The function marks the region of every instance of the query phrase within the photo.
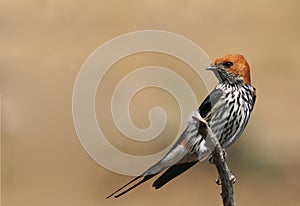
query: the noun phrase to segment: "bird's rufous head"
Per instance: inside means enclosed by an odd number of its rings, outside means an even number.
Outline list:
[[[229,54],[225,56],[215,59],[212,66],[214,66],[224,71],[232,73],[234,75],[239,77],[243,79],[244,84],[251,84],[250,73],[250,69],[249,65],[246,60],[242,55],[236,54]]]

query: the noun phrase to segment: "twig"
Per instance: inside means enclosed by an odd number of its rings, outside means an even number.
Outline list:
[[[201,117],[199,113],[194,113],[193,118],[198,121],[199,121],[199,128],[206,132],[202,135],[207,137],[205,139],[208,145],[212,152],[213,163],[214,163],[216,167],[221,181],[222,190],[221,197],[222,195],[223,205],[226,206],[235,206],[234,194],[233,189],[232,174],[226,162],[223,149],[220,144],[218,139],[215,135],[211,130],[206,121]]]
[[[207,127],[208,131],[206,140],[209,144],[211,148],[214,148],[212,155],[213,161],[216,167],[221,181],[222,190],[221,197],[222,195],[223,205],[226,206],[235,206],[234,194],[233,189],[233,184],[231,178],[232,174],[226,162],[223,149],[220,144],[217,138],[214,134],[209,127]]]
[[[233,184],[231,180],[230,181],[231,174],[230,170],[224,158],[223,151],[222,147],[221,147],[219,141],[212,154],[215,166],[216,166],[219,176],[219,177],[221,180],[222,192],[221,194],[224,206],[235,206],[234,193],[233,188]]]

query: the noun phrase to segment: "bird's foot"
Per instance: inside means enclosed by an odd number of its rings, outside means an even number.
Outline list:
[[[235,174],[234,176],[231,172],[229,179],[232,184],[234,184],[235,183],[237,179],[236,180]],[[217,185],[221,185],[222,183],[220,177],[218,177],[215,181]]]
[[[215,183],[218,185],[222,185],[220,184],[222,183],[220,177],[217,177],[216,181],[215,179]]]

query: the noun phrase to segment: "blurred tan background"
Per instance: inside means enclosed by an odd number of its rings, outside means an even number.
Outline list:
[[[298,205],[300,186],[299,160],[300,138],[299,120],[300,112],[299,76],[300,72],[300,24],[299,1],[293,0],[239,1],[235,0],[223,1],[172,0],[158,1],[145,0],[105,1],[30,0],[26,1],[1,0],[0,5],[0,57],[1,126],[1,202],[3,206],[46,205],[175,205],[221,205],[220,189],[214,182],[217,175],[214,167],[206,162],[196,166],[160,190],[154,190],[149,182],[120,199],[106,199],[104,197],[131,178],[116,174],[101,167],[88,156],[77,138],[73,124],[71,106],[73,86],[81,65],[90,53],[103,43],[119,35],[129,32],[148,29],[165,30],[185,36],[197,44],[213,58],[229,53],[241,53],[247,58],[252,68],[253,85],[257,88],[258,98],[251,120],[241,139],[229,151],[229,164],[239,180],[234,188],[237,205]],[[146,66],[160,58],[173,62],[172,66],[181,68],[181,63],[163,56],[157,57],[153,55],[140,66]],[[127,69],[133,68],[130,60],[126,60]],[[148,94],[157,95],[156,91],[149,90]],[[167,100],[173,98],[168,98],[161,104],[168,104]],[[199,95],[199,101],[203,100],[204,96]],[[175,133],[169,128],[170,136]],[[128,147],[123,144],[118,147]],[[139,151],[134,147],[134,153]],[[141,97],[135,101],[142,101]],[[159,145],[155,151],[161,149]]]

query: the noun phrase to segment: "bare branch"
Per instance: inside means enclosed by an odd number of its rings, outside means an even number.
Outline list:
[[[208,126],[208,131],[206,140],[209,144],[214,149],[212,153],[213,162],[215,165],[217,169],[219,175],[220,181],[221,179],[222,192],[221,194],[224,206],[235,206],[234,194],[233,189],[232,174],[226,162],[226,160],[224,156],[224,152],[217,138]]]
[[[214,163],[217,169],[219,176],[219,177],[221,180],[222,192],[221,194],[224,206],[235,206],[234,193],[233,188],[233,184],[231,180],[231,172],[227,164],[223,154],[223,150],[219,143],[218,143],[215,148],[212,154],[214,161]]]

